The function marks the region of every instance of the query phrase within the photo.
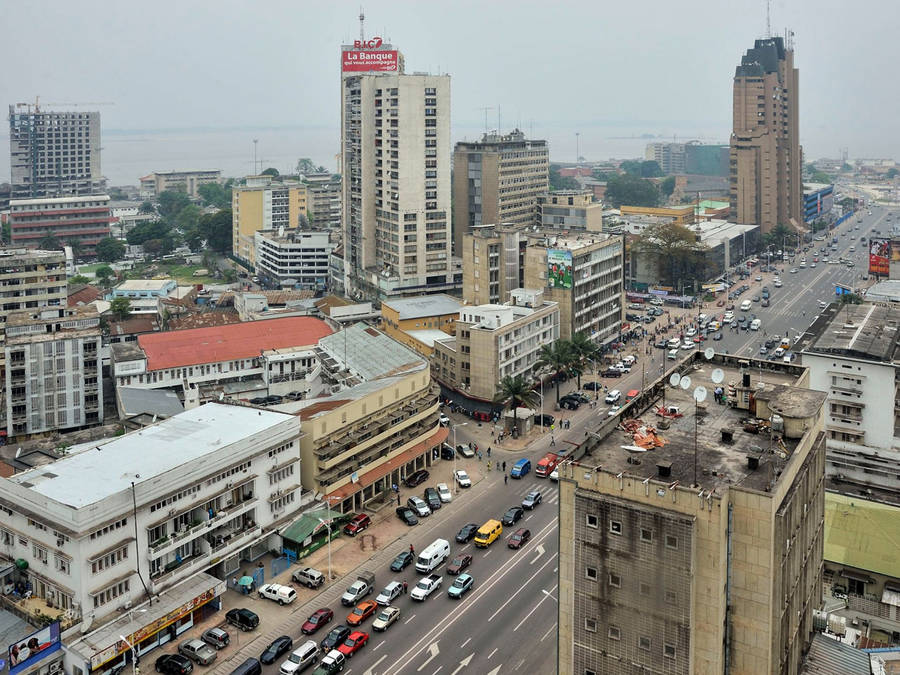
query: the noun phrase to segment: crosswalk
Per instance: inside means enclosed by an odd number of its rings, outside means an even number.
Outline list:
[[[556,481],[543,480],[510,480],[507,485],[510,492],[522,498],[528,493],[534,490],[541,492],[542,502],[546,504],[559,504],[559,486]]]

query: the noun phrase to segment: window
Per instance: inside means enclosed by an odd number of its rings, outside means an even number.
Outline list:
[[[621,576],[615,573],[611,572],[609,574],[609,585],[616,588],[621,588]]]
[[[591,514],[586,514],[586,526],[592,528],[596,529],[598,526],[598,516]]]
[[[651,638],[644,636],[639,636],[639,648],[645,650],[651,650]]]
[[[129,580],[124,581],[113,585],[96,594],[93,598],[93,604],[95,608],[99,607],[124,594],[128,593],[129,589]]]
[[[670,590],[665,591],[665,599],[666,603],[671,604],[677,604],[677,592]]]
[[[676,646],[669,644],[664,644],[664,656],[667,658],[676,659]]]
[[[43,547],[33,543],[32,548],[33,557],[38,560],[44,564],[47,564],[48,560],[48,553],[47,549]]]
[[[585,631],[590,632],[596,632],[597,628],[597,624],[596,619],[587,617],[585,617],[584,622],[584,627]]]
[[[639,589],[640,595],[645,596],[649,596],[651,592],[651,585],[645,582],[639,582]]]
[[[670,535],[666,535],[666,547],[671,549],[678,550],[678,540],[676,536]]]
[[[608,638],[613,640],[617,640],[617,641],[621,639],[621,632],[619,627],[610,625],[608,629]]]
[[[114,566],[127,559],[128,549],[127,544],[109,553],[103,555],[98,558],[91,561],[91,566],[92,574],[96,574],[104,570]]]
[[[623,529],[621,521],[610,520],[609,530],[611,534],[621,535]]]
[[[591,567],[587,567],[585,570],[585,575],[588,580],[596,581],[598,578],[598,569]]]
[[[648,543],[651,543],[653,539],[653,533],[651,529],[641,528],[640,535],[641,541]]]
[[[70,574],[70,565],[71,561],[64,557],[57,555],[55,557],[55,569],[59,572],[65,574]]]

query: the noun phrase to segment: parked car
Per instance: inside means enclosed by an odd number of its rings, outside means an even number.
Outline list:
[[[453,460],[455,456],[455,452],[452,446],[445,442],[441,444],[441,448],[440,453],[441,459],[448,460]]]
[[[406,506],[396,507],[395,511],[399,519],[409,526],[415,526],[419,522],[417,517],[413,510]]]
[[[157,673],[163,673],[166,675],[187,675],[193,671],[193,663],[186,657],[180,654],[164,654],[156,659],[155,664],[155,669]]]
[[[333,620],[333,611],[328,608],[320,608],[313,613],[301,626],[301,632],[308,635],[313,633],[320,629],[320,628]]]
[[[410,488],[415,487],[426,481],[430,475],[428,471],[423,469],[420,469],[407,476],[404,482],[406,486]]]
[[[407,506],[415,512],[418,517],[426,517],[430,515],[431,511],[428,505],[420,498],[416,496],[410,496],[407,501]]]
[[[354,536],[368,528],[371,523],[370,517],[366,514],[355,514],[343,528],[343,532],[351,536]]]
[[[448,487],[446,483],[439,483],[436,487],[437,492],[440,498],[441,502],[446,503],[450,503],[452,500],[452,494]]]
[[[461,488],[466,488],[471,487],[471,481],[466,471],[462,470],[456,470],[454,475],[457,483]]]
[[[555,424],[555,417],[550,414],[539,414],[535,416],[535,424],[539,426],[545,427],[549,427]]]
[[[594,391],[602,390],[603,386],[601,383],[596,382],[588,382],[584,383],[583,387],[585,390]]]
[[[424,500],[428,505],[432,512],[442,508],[442,501],[437,491],[431,487],[427,487],[424,492]]]
[[[221,649],[227,646],[230,642],[230,637],[227,631],[217,627],[213,627],[203,632],[201,638],[205,643],[216,649]]]
[[[409,565],[414,562],[415,558],[413,553],[409,551],[404,551],[395,557],[390,566],[390,570],[394,572],[399,572],[406,568]]]
[[[306,567],[299,570],[294,571],[291,576],[291,580],[313,589],[318,588],[324,584],[325,578],[321,572],[311,567]]]
[[[616,378],[622,376],[622,372],[614,368],[608,368],[601,372],[601,377],[609,377]]]
[[[201,665],[206,666],[210,665],[217,658],[217,653],[215,649],[200,639],[195,638],[182,641],[178,647],[178,652],[195,662]]]
[[[262,664],[269,665],[292,649],[293,641],[290,636],[282,635],[271,642],[262,653],[259,659]]]
[[[465,458],[471,458],[475,457],[474,449],[467,444],[459,444],[457,447],[457,453]]]
[[[226,622],[234,626],[243,631],[249,631],[255,629],[259,624],[259,616],[247,608],[236,608],[226,612]]]

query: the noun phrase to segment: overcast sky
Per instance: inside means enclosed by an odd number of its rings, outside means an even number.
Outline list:
[[[504,129],[518,123],[551,141],[551,157],[564,160],[574,159],[574,133],[580,131],[581,155],[598,160],[604,138],[638,133],[675,134],[726,140],[731,126],[732,76],[742,54],[765,30],[765,0],[683,0],[679,2],[514,1],[366,3],[366,34],[387,37],[404,52],[408,71],[437,70],[451,74],[454,135],[477,132],[484,124],[483,106],[491,106],[490,127],[496,127],[496,106],[501,106]],[[1,3],[4,63],[0,75],[4,104],[33,100],[37,93],[47,102],[115,102],[101,108],[104,130],[210,127],[322,127],[330,133],[339,126],[339,47],[359,35],[358,4],[343,2],[265,0],[261,2],[159,0],[143,3],[76,0]],[[796,64],[800,70],[800,133],[807,157],[836,156],[845,145],[852,156],[900,157],[900,85],[898,80],[900,8],[892,0],[869,0],[858,4],[834,0],[772,0],[772,26],[778,34],[787,26],[795,32]]]

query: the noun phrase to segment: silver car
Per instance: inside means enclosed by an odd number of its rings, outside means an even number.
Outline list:
[[[207,666],[216,660],[217,654],[216,650],[201,640],[195,638],[186,640],[180,643],[178,647],[178,652],[195,662],[201,665]]]
[[[524,509],[531,510],[533,509],[542,502],[542,496],[540,491],[535,490],[528,493],[525,497],[522,502],[522,506]]]

